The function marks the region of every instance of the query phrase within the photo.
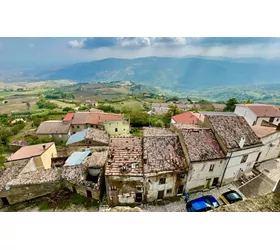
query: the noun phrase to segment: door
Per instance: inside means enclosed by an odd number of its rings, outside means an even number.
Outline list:
[[[205,188],[210,188],[211,180],[212,179],[206,179],[206,183]]]
[[[158,191],[158,195],[157,199],[160,200],[164,198],[164,190],[160,191]]]
[[[4,206],[5,205],[9,205],[9,203],[6,197],[2,197],[4,198],[1,198],[1,200]]]
[[[142,193],[136,193],[135,202],[142,202]]]
[[[92,198],[92,194],[90,190],[89,192],[88,190],[86,191],[87,195],[88,198]]]
[[[178,189],[177,195],[182,195],[183,193],[184,185],[180,185],[179,184]]]
[[[212,186],[217,186],[219,181],[219,177],[215,178],[213,180]]]

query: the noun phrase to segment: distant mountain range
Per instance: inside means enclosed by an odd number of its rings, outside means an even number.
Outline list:
[[[190,58],[144,57],[146,58],[128,59],[120,59],[112,58],[89,62],[79,63],[43,71],[38,71],[33,75],[36,79],[45,80],[54,80],[65,79],[74,80],[80,82],[95,82],[99,81],[104,82],[126,80],[158,87],[174,91],[184,91],[193,89],[223,86],[237,86],[280,83],[280,60],[267,60],[258,58],[240,59],[218,58],[220,59],[198,57]]]

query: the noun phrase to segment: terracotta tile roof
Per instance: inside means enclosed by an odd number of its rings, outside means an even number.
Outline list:
[[[14,161],[22,159],[25,159],[37,156],[39,156],[42,154],[51,147],[54,143],[55,142],[49,142],[51,143],[40,144],[28,146],[21,147],[20,149],[10,156],[9,161]],[[45,148],[42,147],[45,146]]]
[[[110,139],[109,151],[108,162],[106,168],[105,175],[131,176],[143,176],[142,155],[142,142],[141,138],[135,137],[115,137]]]
[[[65,122],[73,121],[72,120],[73,118],[75,113],[71,112],[69,113],[67,113],[63,120]]]
[[[70,123],[66,123],[60,120],[52,120],[48,121],[45,121],[41,123],[37,131],[36,130],[36,134],[43,135],[60,134],[68,134],[70,129],[71,124]]]
[[[85,166],[95,168],[103,168],[107,160],[108,152],[108,150],[103,150],[105,151],[95,152],[91,154],[93,155],[88,156],[83,163],[84,163]]]
[[[274,106],[273,105],[257,104],[238,104],[235,106],[245,106],[249,108],[257,117],[280,117],[280,110]]]
[[[75,125],[79,125],[86,124],[88,115],[89,112],[79,112],[75,113],[73,118],[72,120],[72,124]]]
[[[213,133],[210,128],[192,128],[188,129],[185,129],[181,130],[181,132],[183,136],[185,144],[188,150],[189,157],[191,162],[202,161],[212,160],[217,159],[224,158],[224,155],[216,139],[215,138]]]
[[[121,121],[123,119],[123,115],[121,114],[106,113],[96,112],[89,112],[88,115],[86,123],[89,124],[94,124],[96,125],[103,122],[110,121]]]
[[[146,137],[153,136],[151,137],[158,136],[164,136],[162,137],[171,136],[176,136],[176,134],[168,128],[164,128],[150,127],[143,127],[143,136]]]
[[[173,116],[172,119],[177,123],[193,124],[197,124],[198,120],[202,120],[203,122],[204,116],[204,115],[200,113],[186,112],[184,112],[184,113]]]
[[[255,146],[262,145],[260,140],[252,129],[247,122],[244,117],[236,116],[210,116],[206,115],[212,125],[214,131],[218,134],[225,145],[229,149],[240,149],[239,145],[241,138],[245,138],[244,148],[251,146]]]
[[[202,126],[193,124],[177,123],[175,124],[171,124],[171,125],[180,130],[184,129],[199,128],[203,128]]]
[[[186,170],[186,164],[182,148],[179,139],[177,135],[171,131],[168,133],[166,133],[166,129],[161,129],[162,133],[158,132],[153,136],[150,134],[147,136],[144,135],[143,142],[143,150],[144,172],[145,175],[150,175],[167,172],[183,170]]]
[[[258,137],[261,138],[272,134],[276,132],[277,132],[276,127],[270,127],[264,126],[254,125],[256,126],[251,126],[251,127]]]

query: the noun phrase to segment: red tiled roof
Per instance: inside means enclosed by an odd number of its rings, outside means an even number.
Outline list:
[[[74,113],[67,113],[63,120],[65,122],[71,121],[73,119],[74,115]]]
[[[193,124],[197,124],[198,120],[203,120],[204,116],[202,114],[198,113],[188,112],[184,112],[184,113],[173,116],[172,119],[177,123]]]
[[[89,124],[97,124],[108,121],[121,121],[123,119],[123,115],[121,114],[104,113],[96,112],[89,112],[86,123]]]
[[[257,104],[237,104],[237,106],[246,106],[258,117],[280,117],[280,110],[274,106],[273,105]]]
[[[256,126],[251,126],[251,127],[255,133],[259,138],[267,136],[272,134],[276,132],[277,132],[276,127],[270,127],[255,125]]]

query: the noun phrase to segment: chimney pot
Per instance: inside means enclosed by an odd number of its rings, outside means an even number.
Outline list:
[[[45,151],[46,146],[47,145],[44,145],[42,146]]]

